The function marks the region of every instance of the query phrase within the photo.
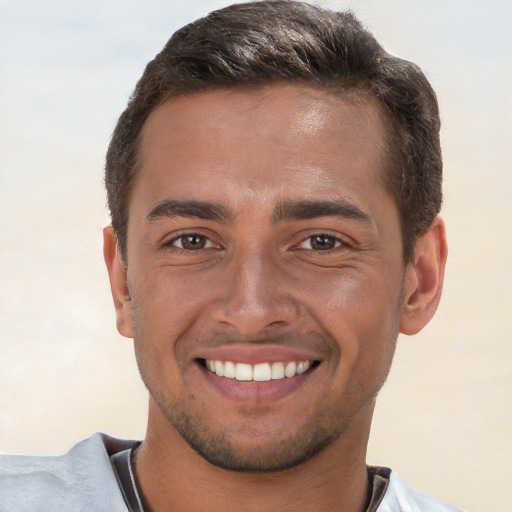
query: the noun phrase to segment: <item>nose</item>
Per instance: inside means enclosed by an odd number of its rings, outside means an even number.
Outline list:
[[[277,257],[256,249],[237,255],[227,266],[220,288],[218,297],[211,305],[212,316],[215,321],[232,327],[241,335],[246,337],[255,336],[266,331],[291,324],[296,318],[298,309],[291,296],[290,290],[286,283],[285,273],[282,268],[283,262],[276,261]]]

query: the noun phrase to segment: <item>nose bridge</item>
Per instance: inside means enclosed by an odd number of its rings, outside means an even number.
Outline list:
[[[215,314],[217,320],[231,325],[244,335],[254,335],[271,326],[285,325],[291,322],[294,316],[294,307],[291,300],[286,292],[285,279],[277,255],[267,247],[257,241],[253,240],[251,244],[239,249],[226,269],[224,292],[221,299],[216,305]]]

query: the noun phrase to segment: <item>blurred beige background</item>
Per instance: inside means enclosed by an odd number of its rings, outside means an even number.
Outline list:
[[[208,0],[179,1],[175,0],[0,0],[0,452],[57,454],[98,429],[120,437],[141,438],[144,434],[147,397],[137,373],[130,340],[122,339],[115,330],[113,309],[101,252],[101,229],[108,221],[102,182],[103,158],[112,128],[143,68],[177,27],[229,2]],[[451,245],[444,297],[437,317],[418,337],[401,339],[392,373],[379,399],[369,452],[369,461],[393,467],[407,482],[470,511],[511,510],[508,481],[512,443],[512,0],[326,0],[320,4],[339,9],[352,8],[390,51],[415,62],[426,71],[438,93],[443,115],[443,143],[445,159],[445,218]]]

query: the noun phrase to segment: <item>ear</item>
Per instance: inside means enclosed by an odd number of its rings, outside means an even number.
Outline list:
[[[103,229],[104,245],[104,257],[108,272],[114,304],[115,306],[117,328],[120,334],[129,338],[133,338],[133,316],[131,299],[127,281],[127,271],[123,263],[118,249],[117,238],[112,226],[108,226]]]
[[[416,334],[430,321],[437,309],[441,297],[447,254],[447,249],[445,227],[441,218],[437,217],[432,223],[428,231],[416,241],[413,261],[407,264],[404,286],[404,294],[400,327],[400,332],[409,335]]]

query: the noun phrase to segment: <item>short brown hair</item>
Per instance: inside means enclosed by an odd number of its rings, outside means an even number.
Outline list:
[[[107,152],[105,180],[112,223],[123,259],[127,262],[126,246],[129,197],[138,171],[137,160],[141,129],[150,113],[170,97],[221,88],[256,87],[281,82],[291,82],[334,91],[361,90],[377,99],[389,125],[391,162],[385,176],[388,187],[398,206],[401,223],[404,261],[412,259],[416,238],[425,232],[440,210],[442,198],[442,162],[439,135],[440,123],[436,95],[424,74],[416,65],[387,53],[351,12],[334,12],[294,0],[269,0],[232,5],[214,12],[178,30],[161,51],[147,66],[125,110],[120,117]]]

